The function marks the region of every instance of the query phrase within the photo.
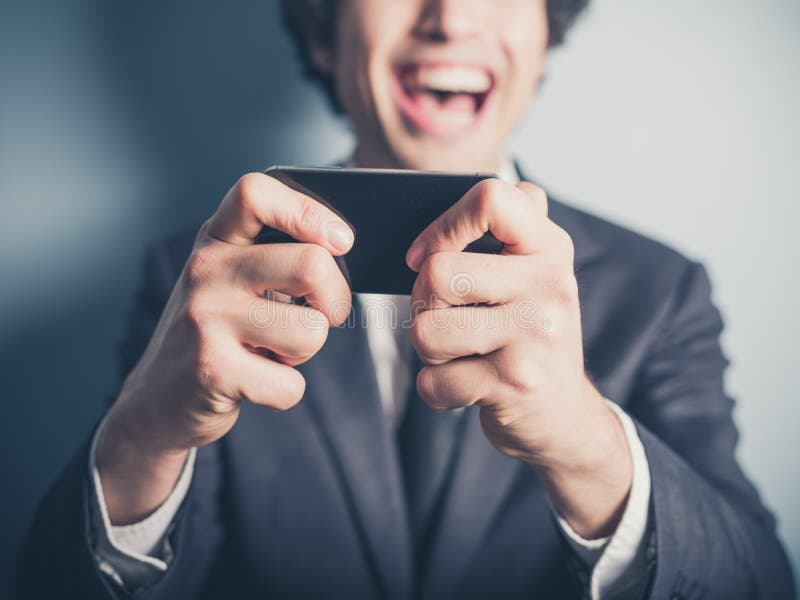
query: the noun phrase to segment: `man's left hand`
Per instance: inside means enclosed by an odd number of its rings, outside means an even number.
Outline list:
[[[407,252],[407,262],[418,274],[412,295],[412,343],[426,366],[417,377],[419,395],[436,411],[478,404],[484,433],[498,450],[533,466],[545,484],[553,504],[579,534],[585,537],[601,537],[614,531],[625,505],[632,478],[630,453],[621,424],[585,373],[578,287],[574,272],[574,249],[570,235],[547,217],[547,197],[541,189],[525,181],[516,186],[494,179],[481,181],[419,235]],[[462,252],[465,247],[489,231],[505,246],[499,255]]]

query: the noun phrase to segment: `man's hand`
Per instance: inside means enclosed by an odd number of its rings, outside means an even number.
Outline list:
[[[427,366],[420,371],[417,381],[418,392],[433,409],[442,410],[478,404],[484,433],[499,451],[532,464],[542,479],[557,509],[583,537],[600,537],[613,532],[624,508],[633,475],[630,454],[621,424],[585,374],[578,292],[573,263],[574,251],[570,236],[547,217],[547,198],[542,190],[528,182],[515,186],[496,180],[486,180],[473,187],[462,199],[420,234],[408,251],[407,262],[418,274],[412,296],[412,343]],[[490,230],[505,246],[501,255],[466,253],[461,250]]]
[[[277,410],[286,410],[301,400],[305,387],[303,376],[293,367],[311,358],[324,344],[330,326],[342,324],[350,310],[351,293],[332,256],[346,253],[354,240],[349,227],[326,207],[265,175],[248,173],[227,194],[216,213],[200,228],[192,253],[168,301],[155,332],[139,362],[126,381],[120,395],[109,414],[98,447],[98,462],[105,498],[112,524],[136,522],[157,508],[171,492],[190,448],[209,444],[224,435],[236,421],[241,403],[246,400]],[[283,231],[301,243],[254,245],[254,241],[264,225]],[[292,296],[306,298],[304,306],[287,302]]]

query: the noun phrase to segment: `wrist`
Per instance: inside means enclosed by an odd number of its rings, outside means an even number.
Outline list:
[[[184,464],[189,449],[169,448],[159,442],[157,436],[143,424],[123,414],[124,410],[112,407],[106,417],[97,445],[97,466],[102,475],[118,471],[157,471]]]
[[[597,395],[589,404],[590,408],[582,413],[584,417],[575,426],[569,440],[565,439],[560,452],[554,451],[551,460],[533,466],[547,490],[552,503],[560,515],[565,518],[578,534],[590,540],[613,534],[624,511],[632,484],[633,472],[631,453],[623,426],[616,414],[599,393],[595,391]]]
[[[107,416],[97,441],[96,467],[102,484],[103,495],[112,525],[125,525],[140,521],[156,510],[170,494],[180,476],[188,455],[188,450],[164,450],[149,442],[148,437],[138,435],[136,426],[113,407]]]

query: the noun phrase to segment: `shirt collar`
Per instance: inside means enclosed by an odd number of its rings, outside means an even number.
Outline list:
[[[520,180],[519,174],[512,158],[506,157],[503,162],[497,174],[499,178],[508,183],[516,185]]]

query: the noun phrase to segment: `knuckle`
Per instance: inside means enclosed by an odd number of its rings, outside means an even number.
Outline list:
[[[548,212],[548,198],[544,189],[530,182],[524,181],[519,183],[517,187],[524,193],[530,203],[536,210],[546,216]]]
[[[546,204],[548,200],[547,195],[544,189],[534,184],[529,184],[525,187],[527,187],[528,193],[533,200],[538,204]]]
[[[201,287],[206,284],[212,277],[217,258],[214,251],[211,247],[201,247],[193,252],[187,261],[184,272],[185,274],[185,281],[190,289],[196,289]]]
[[[332,258],[325,249],[320,246],[313,244],[305,244],[299,254],[295,265],[297,281],[307,285],[314,286],[325,280],[329,277]]]
[[[578,301],[578,286],[576,277],[571,269],[559,269],[552,272],[549,278],[548,285],[551,296],[560,304],[570,305]]]
[[[254,209],[254,201],[258,195],[258,190],[261,184],[262,174],[252,172],[242,175],[237,182],[236,187],[236,192],[235,197],[240,206],[245,209]]]
[[[554,236],[555,238],[555,244],[559,257],[569,261],[571,265],[574,260],[574,243],[571,237],[567,231],[560,227],[556,227]]]
[[[208,413],[218,416],[228,415],[237,405],[236,401],[232,401],[229,399],[213,394],[215,395],[208,395],[204,397],[205,403],[204,409]]]
[[[492,212],[498,205],[502,201],[504,189],[507,184],[498,179],[491,178],[476,184],[480,186],[476,201],[476,209],[479,214],[487,214]]]
[[[209,235],[209,229],[213,221],[213,216],[207,218],[200,226],[195,237],[195,247],[205,242]]]
[[[201,296],[196,295],[188,300],[184,308],[184,321],[189,326],[190,330],[199,335],[203,335],[208,325],[211,315],[211,311],[206,305],[206,303]]]
[[[445,253],[438,252],[431,255],[422,266],[418,277],[421,281],[420,291],[428,294],[432,298],[422,298],[425,300],[440,298],[446,294],[448,288],[447,284],[451,271],[451,261],[449,256]]]
[[[431,255],[427,262],[428,277],[438,284],[448,279],[452,271],[452,257],[449,253],[439,252]]]
[[[336,326],[344,324],[351,313],[352,305],[352,300],[351,295],[347,294],[333,300],[330,307],[328,307],[329,317],[331,323]]]
[[[429,319],[426,313],[421,313],[414,321],[411,327],[410,332],[412,344],[422,358],[432,358],[435,353],[436,332]]]
[[[500,380],[510,389],[515,396],[525,397],[535,393],[538,386],[537,378],[532,367],[528,366],[524,368],[518,368],[506,369]],[[517,360],[525,360],[521,356]]]
[[[302,344],[298,350],[298,354],[297,358],[307,360],[314,356],[324,345],[327,339],[329,330],[327,326],[327,322],[321,314],[310,326],[305,326],[305,333]]]
[[[428,367],[424,367],[419,371],[416,382],[417,390],[422,398],[427,403],[434,403],[436,399],[436,393],[437,379],[434,369]]]
[[[555,348],[559,345],[562,338],[562,333],[561,329],[555,326],[551,326],[550,328],[545,331],[541,331],[539,334],[539,338],[543,344],[552,348]]]
[[[308,196],[302,195],[300,200],[300,204],[296,214],[296,225],[297,229],[306,233],[307,235],[319,232],[321,230],[322,218],[317,202]]]

